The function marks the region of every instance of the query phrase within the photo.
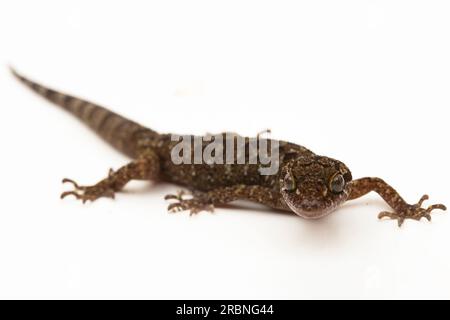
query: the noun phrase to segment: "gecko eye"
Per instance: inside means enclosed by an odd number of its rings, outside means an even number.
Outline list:
[[[345,184],[345,180],[343,176],[341,174],[337,173],[330,178],[329,186],[330,190],[335,193],[340,193],[344,190]]]
[[[284,183],[284,189],[288,191],[294,191],[296,188],[296,183],[294,177],[289,173],[285,176],[284,180],[283,185]]]

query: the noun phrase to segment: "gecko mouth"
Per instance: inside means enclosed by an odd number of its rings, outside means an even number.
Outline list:
[[[284,200],[291,210],[299,216],[306,219],[319,219],[324,217],[328,215],[338,208],[341,204],[345,202],[348,196],[347,190],[344,190],[342,193],[333,198],[323,199],[296,199],[288,194],[283,194]]]
[[[328,215],[334,211],[338,206],[338,204],[334,204],[331,206],[323,208],[311,209],[303,209],[300,207],[295,206],[294,204],[290,202],[286,202],[290,209],[299,216],[306,219],[319,219],[324,217]],[[309,206],[304,206],[307,207]]]

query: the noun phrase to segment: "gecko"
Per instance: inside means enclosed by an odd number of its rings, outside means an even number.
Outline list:
[[[10,68],[13,75],[24,84],[42,97],[66,110],[87,125],[116,149],[133,160],[116,170],[110,169],[107,176],[95,184],[85,186],[67,178],[63,179],[63,183],[70,183],[74,189],[62,193],[60,197],[73,196],[83,202],[96,200],[102,197],[114,198],[115,193],[123,189],[127,183],[133,180],[165,181],[179,185],[189,190],[167,195],[165,199],[171,202],[168,206],[168,212],[188,211],[193,214],[203,211],[213,211],[215,207],[221,207],[237,200],[243,200],[259,203],[274,209],[292,212],[305,219],[317,219],[326,216],[348,201],[359,198],[371,192],[376,192],[393,210],[379,213],[378,218],[396,219],[400,227],[406,219],[418,220],[425,218],[430,221],[432,211],[436,209],[447,210],[443,204],[436,204],[423,208],[423,203],[429,196],[424,194],[416,204],[408,204],[396,190],[382,179],[377,177],[365,177],[354,180],[348,167],[342,162],[326,156],[317,155],[305,147],[290,142],[267,139],[269,143],[277,143],[279,168],[275,174],[261,175],[261,162],[250,163],[249,158],[253,156],[247,147],[244,155],[246,162],[238,164],[200,163],[174,163],[171,154],[177,142],[172,139],[170,134],[161,134],[94,103],[49,88],[27,78]],[[244,140],[245,146],[251,142],[247,136]],[[203,141],[200,147],[204,150],[208,145]],[[233,140],[239,136],[234,134]]]

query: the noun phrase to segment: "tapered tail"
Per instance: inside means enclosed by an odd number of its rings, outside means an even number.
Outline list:
[[[157,133],[105,108],[88,101],[63,93],[54,90],[43,86],[26,78],[18,73],[12,68],[10,68],[14,76],[19,80],[38,94],[48,100],[63,108],[74,115],[91,128],[104,139],[120,151],[131,157],[135,157],[137,152],[137,143],[139,135],[144,135],[147,137],[158,137]]]

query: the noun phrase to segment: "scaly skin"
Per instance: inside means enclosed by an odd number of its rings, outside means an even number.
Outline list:
[[[72,195],[84,202],[93,201],[101,197],[114,197],[114,193],[121,190],[130,180],[162,180],[184,186],[193,191],[191,197],[187,198],[183,192],[165,197],[175,201],[168,206],[170,212],[188,210],[193,214],[203,210],[212,211],[215,206],[221,206],[233,201],[243,199],[263,204],[275,209],[292,211],[304,218],[316,219],[329,214],[346,201],[358,198],[372,191],[378,193],[392,208],[394,212],[380,212],[379,218],[386,217],[397,220],[400,227],[406,218],[419,220],[423,217],[431,221],[431,211],[435,209],[447,210],[443,204],[432,205],[425,209],[420,206],[429,197],[424,195],[417,204],[411,205],[404,201],[395,189],[379,178],[364,178],[353,181],[351,173],[345,164],[335,159],[317,155],[302,146],[279,140],[279,171],[273,175],[261,175],[259,171],[263,163],[249,164],[251,155],[246,147],[245,164],[200,164],[174,164],[171,158],[172,148],[179,142],[171,140],[171,134],[160,134],[93,103],[47,88],[24,77],[12,70],[13,75],[38,94],[76,116],[117,149],[134,160],[116,171],[110,170],[108,176],[93,186],[79,186],[75,181],[65,178],[63,182],[71,183],[75,190],[62,193],[61,198]],[[202,141],[202,151],[207,147],[208,142]],[[276,140],[266,139],[270,146]],[[249,144],[249,138],[245,138],[245,145]],[[236,143],[237,136],[232,137]],[[228,137],[223,133],[223,138]]]

